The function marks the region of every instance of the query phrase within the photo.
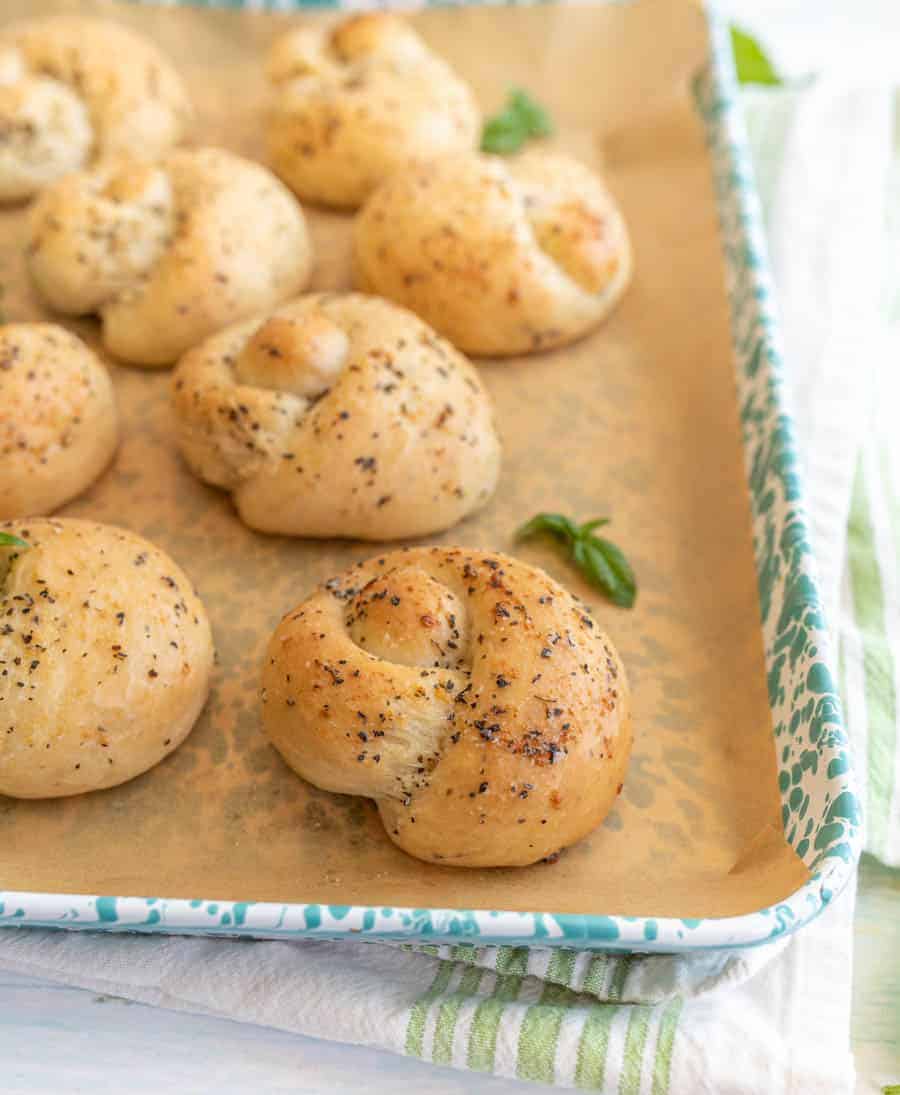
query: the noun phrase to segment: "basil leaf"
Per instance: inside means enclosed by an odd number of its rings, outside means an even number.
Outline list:
[[[509,97],[509,108],[520,121],[529,137],[536,138],[550,136],[554,131],[554,126],[546,110],[532,98],[522,89],[516,88],[511,90]]]
[[[548,532],[563,540],[571,542],[577,541],[579,534],[578,527],[569,519],[563,515],[550,513],[539,513],[519,529],[516,534],[516,539],[524,539],[543,532]]]
[[[610,518],[600,518],[586,522],[580,526],[580,535],[585,536],[591,532],[596,528],[601,527],[610,523]]]
[[[550,135],[554,130],[553,123],[545,109],[528,95],[522,88],[510,89],[505,107],[501,112],[486,120],[482,133],[481,150],[488,153],[508,155],[518,151],[527,140]]]
[[[769,58],[757,40],[744,31],[733,25],[730,28],[731,44],[739,84],[753,84],[769,86],[780,86],[783,82]]]
[[[622,603],[623,591],[617,575],[606,559],[603,553],[593,541],[589,540],[582,541],[585,564],[582,568],[591,583],[603,591],[617,604]]]
[[[508,112],[492,117],[485,124],[482,135],[481,148],[483,152],[500,155],[508,155],[518,151],[527,139],[528,134],[517,117]]]
[[[19,537],[7,532],[0,531],[0,547],[15,547],[28,549],[31,546],[25,541]]]
[[[613,588],[609,593],[615,603],[623,607],[632,607],[636,597],[637,588],[633,570],[622,552],[616,545],[605,539],[592,536],[588,541],[590,558],[602,557],[613,577]]]
[[[561,514],[539,513],[517,531],[516,538],[522,539],[541,533],[549,533],[567,544],[573,561],[589,582],[604,593],[616,605],[630,609],[634,605],[637,589],[634,573],[623,552],[614,543],[594,535],[593,530],[610,523],[610,518],[596,518],[579,525]]]

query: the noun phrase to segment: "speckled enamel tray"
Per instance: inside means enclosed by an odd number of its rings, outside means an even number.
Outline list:
[[[0,925],[293,938],[357,938],[431,942],[471,940],[487,943],[561,945],[623,950],[666,951],[758,945],[799,928],[817,915],[850,879],[860,846],[860,810],[835,682],[836,677],[809,540],[790,415],[784,401],[783,370],[758,201],[754,191],[727,32],[715,18],[709,20],[709,61],[693,85],[696,105],[705,125],[714,175],[730,305],[733,353],[751,507],[759,603],[785,839],[810,871],[810,880],[780,903],[748,914],[701,919],[486,910],[314,904],[0,891]]]

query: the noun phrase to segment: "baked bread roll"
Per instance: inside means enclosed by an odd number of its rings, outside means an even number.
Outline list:
[[[631,276],[631,252],[626,228],[618,208],[598,177],[586,167],[566,157],[534,151],[508,161],[492,157],[451,157],[425,162],[391,176],[370,198],[356,220],[354,240],[355,279],[359,288],[382,295],[413,310],[464,351],[475,355],[518,355],[560,346],[578,339],[602,322],[620,298]]]
[[[315,294],[282,305],[272,314],[228,328],[186,354],[173,375],[173,400],[180,448],[190,468],[203,480],[231,491],[241,519],[252,528],[286,535],[384,540],[419,536],[449,527],[480,506],[495,490],[501,450],[494,426],[492,405],[474,366],[412,314],[380,299],[356,294]]]
[[[380,12],[356,15],[327,30],[317,27],[301,27],[278,38],[270,51],[267,68],[271,89],[265,127],[269,161],[275,170],[302,199],[333,206],[357,207],[382,180],[416,156],[427,157],[476,150],[480,133],[480,115],[470,90],[443,60],[434,54],[403,18]]]
[[[581,839],[603,820],[621,787],[631,746],[629,690],[623,666],[613,646],[578,601],[542,571],[500,554],[460,548],[426,547],[393,552],[362,563],[324,585],[282,620],[269,643],[263,672],[262,709],[264,730],[271,742],[297,774],[325,790],[374,798],[389,837],[408,854],[438,864],[475,867],[529,865]]]
[[[184,138],[192,116],[187,95],[180,78],[155,46],[118,24],[100,19],[61,15],[12,24],[0,37],[0,202],[28,198],[62,175],[114,153],[153,159],[162,155]]]
[[[104,366],[84,343],[62,328],[51,324],[24,323],[0,326],[0,519],[49,513],[84,491],[100,474],[112,458],[118,442],[118,417],[112,384]]]
[[[0,664],[0,704],[4,732],[0,737],[0,794],[21,798],[45,798],[72,795],[118,785],[153,767],[185,739],[206,701],[213,661],[212,639],[206,613],[186,576],[164,552],[128,530],[66,518],[5,522],[1,528],[26,540],[30,548],[0,547]]]
[[[45,190],[31,209],[27,264],[37,289],[52,308],[67,314],[100,313],[107,350],[129,363],[151,366],[168,365],[184,351],[227,324],[269,308],[303,288],[311,273],[311,248],[303,212],[287,189],[263,167],[221,149],[178,150],[155,165],[129,159],[109,161],[92,170],[71,174]]]

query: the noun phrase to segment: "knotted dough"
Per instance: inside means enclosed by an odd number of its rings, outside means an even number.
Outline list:
[[[231,491],[241,519],[252,528],[289,535],[384,540],[425,535],[451,526],[482,505],[495,489],[501,454],[490,400],[473,365],[413,315],[383,300],[358,294],[313,294],[280,306],[274,313],[227,329],[186,354],[173,375],[173,400],[180,448],[189,466],[201,479]]]
[[[78,16],[61,15],[15,23],[0,34],[0,202],[28,198],[64,174],[105,157],[124,154],[152,160],[164,154],[183,139],[191,122],[191,107],[180,77],[154,45],[115,22]]]
[[[378,556],[329,581],[282,620],[269,643],[263,673],[262,707],[264,731],[292,769],[319,788],[375,798],[387,835],[407,853],[435,863],[476,867],[528,865],[581,839],[603,820],[621,788],[631,746],[630,701],[625,671],[615,649],[583,605],[542,571],[501,554],[464,548],[421,547]]]
[[[186,738],[206,701],[213,664],[212,638],[206,613],[188,578],[166,553],[133,532],[88,521],[63,518],[7,521],[0,528],[27,541],[29,548],[0,546],[0,772],[0,794],[21,798],[61,797],[111,787],[131,779],[158,763]]]
[[[271,86],[266,128],[269,161],[275,170],[302,199],[333,206],[357,207],[381,181],[415,157],[475,151],[480,136],[480,115],[470,90],[445,62],[432,51],[406,21],[393,14],[379,12],[352,16],[331,29],[300,27],[277,39],[269,54],[267,72]]]
[[[74,335],[55,325],[38,323],[0,325],[0,519],[49,513],[85,490],[101,473],[113,456],[118,442],[118,417],[113,388],[107,370],[92,351]]]
[[[423,162],[391,176],[370,198],[356,220],[354,238],[355,277],[359,288],[385,296],[411,309],[463,351],[476,355],[516,355],[553,348],[576,340],[601,323],[621,298],[631,275],[631,252],[624,219],[600,179],[585,166],[564,156],[533,151],[507,161],[494,157],[446,157]]]
[[[266,309],[303,289],[311,273],[312,253],[304,214],[289,191],[264,167],[218,148],[175,151],[155,165],[132,159],[109,161],[91,170],[71,174],[46,189],[30,211],[27,264],[38,291],[54,309],[67,314],[100,314],[104,344],[111,353],[130,363],[149,366],[169,365],[190,347],[226,325]]]

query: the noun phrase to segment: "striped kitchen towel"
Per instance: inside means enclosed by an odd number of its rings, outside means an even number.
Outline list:
[[[225,1017],[326,1039],[382,1048],[442,1065],[528,1081],[626,1095],[702,1095],[703,1091],[744,1095],[850,1095],[853,1071],[849,1047],[851,891],[847,891],[793,941],[746,952],[658,956],[621,956],[549,949],[451,947],[427,950],[363,942],[262,942],[13,929],[0,933],[0,969],[40,977],[173,1010]],[[465,1090],[432,1078],[428,1091]]]

